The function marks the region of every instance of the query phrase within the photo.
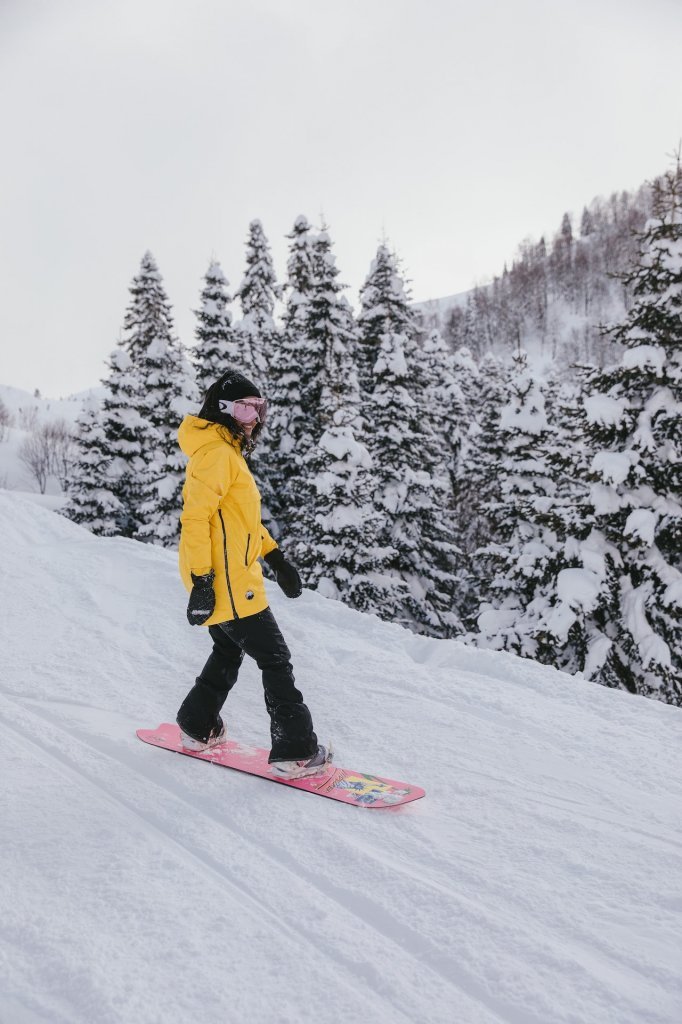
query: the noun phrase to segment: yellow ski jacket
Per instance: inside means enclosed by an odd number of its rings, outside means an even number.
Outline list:
[[[180,573],[187,589],[192,590],[191,573],[202,575],[214,569],[215,611],[207,621],[206,626],[255,614],[267,608],[268,603],[261,566],[258,559],[278,547],[261,522],[261,499],[256,483],[243,457],[238,440],[226,441],[220,436],[218,425],[194,416],[186,416],[179,428],[178,437],[181,449],[189,458],[183,492],[179,554]]]

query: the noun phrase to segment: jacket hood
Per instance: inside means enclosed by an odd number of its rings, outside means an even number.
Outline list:
[[[183,420],[178,430],[178,441],[181,449],[186,456],[191,457],[202,447],[218,442],[227,443],[224,438],[226,428],[222,428],[222,434],[218,424],[212,422],[193,415],[188,415]],[[233,439],[232,444],[239,452],[240,448],[237,439]]]

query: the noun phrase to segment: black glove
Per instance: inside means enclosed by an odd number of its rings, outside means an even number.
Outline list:
[[[187,609],[187,618],[191,625],[201,625],[209,619],[215,608],[215,594],[213,588],[215,574],[213,570],[204,575],[196,575],[191,573],[193,588],[191,592]]]
[[[290,598],[296,598],[300,596],[302,592],[302,584],[301,579],[296,569],[287,561],[279,548],[278,547],[263,557],[266,562],[275,573],[277,583],[286,596]]]

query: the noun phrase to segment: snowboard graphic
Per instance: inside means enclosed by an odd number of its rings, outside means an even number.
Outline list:
[[[203,752],[185,750],[181,744],[179,726],[163,722],[157,729],[139,729],[136,734],[144,742],[222,766],[258,776],[283,785],[312,793],[345,803],[366,807],[380,808],[395,807],[419,799],[426,794],[421,788],[400,782],[336,767],[331,763],[324,767],[323,774],[294,780],[283,779],[273,774],[268,762],[268,750],[242,744],[232,740]]]

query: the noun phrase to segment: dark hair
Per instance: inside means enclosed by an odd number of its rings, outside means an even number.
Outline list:
[[[248,455],[254,450],[263,426],[259,421],[254,427],[249,437],[238,422],[230,415],[221,411],[219,403],[223,392],[223,378],[221,377],[210,386],[205,394],[202,406],[198,413],[198,417],[220,426],[219,434],[227,443],[234,439],[238,440],[243,454]],[[208,429],[207,426],[199,429]]]

